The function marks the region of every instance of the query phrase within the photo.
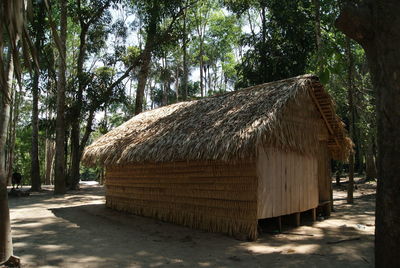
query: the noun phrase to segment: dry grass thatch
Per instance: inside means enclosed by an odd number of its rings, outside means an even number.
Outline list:
[[[286,106],[290,102],[305,94],[312,98],[329,131],[328,145],[332,155],[335,159],[346,160],[352,148],[351,140],[347,138],[343,124],[336,114],[333,101],[324,90],[317,77],[310,75],[306,75],[251,87],[221,95],[192,101],[179,103],[144,112],[136,116],[98,139],[85,149],[82,162],[87,165],[108,165],[125,164],[135,162],[163,162],[193,160],[231,160],[255,157],[258,145],[267,143],[277,147],[304,152],[310,151],[310,144],[317,143],[314,136],[307,138],[298,126],[297,127],[283,120]]]
[[[121,166],[108,166],[106,172],[106,205],[111,208],[136,214],[213,232],[223,232],[231,235],[244,234],[254,240],[257,236],[257,181],[255,161],[228,162],[218,161],[183,161],[181,162],[155,163],[138,163]]]

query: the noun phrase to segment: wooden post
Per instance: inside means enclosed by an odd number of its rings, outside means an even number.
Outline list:
[[[301,213],[299,212],[297,213],[295,213],[295,223],[296,227],[300,226],[301,222]]]
[[[281,216],[279,216],[278,219],[278,228],[279,232],[282,232],[282,223]]]
[[[312,211],[312,220],[315,221],[316,221],[317,217],[317,210],[318,209],[314,208],[310,211]]]

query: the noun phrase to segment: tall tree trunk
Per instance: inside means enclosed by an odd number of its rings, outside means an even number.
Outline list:
[[[261,68],[263,77],[261,79],[260,83],[262,83],[267,82],[268,78],[267,77],[267,68],[266,70],[267,62],[266,44],[267,32],[267,22],[266,11],[266,7],[264,2],[262,2],[261,11],[262,31],[262,41],[263,43],[261,53]]]
[[[321,72],[323,68],[322,56],[321,47],[321,39],[322,41],[321,34],[320,15],[320,0],[313,0],[313,2],[315,13],[314,27],[315,29],[315,37],[317,56],[317,63],[318,71]]]
[[[78,190],[79,188],[80,172],[80,157],[79,153],[80,143],[80,126],[78,116],[78,118],[71,123],[71,135],[70,139],[71,145],[71,165],[70,172],[68,178],[68,188],[72,190]]]
[[[60,10],[61,14],[60,21],[61,25],[60,30],[60,34],[59,61],[59,65],[57,87],[57,107],[56,130],[56,144],[55,167],[55,181],[54,194],[62,194],[66,193],[65,162],[65,130],[66,132],[65,123],[65,99],[66,77],[66,45],[67,23],[67,0],[60,0]]]
[[[32,116],[31,121],[32,125],[31,148],[31,169],[30,171],[32,187],[31,186],[31,191],[39,191],[41,188],[40,167],[39,160],[39,115],[38,107],[39,103],[39,84],[40,72],[37,68],[34,71],[32,87]],[[40,1],[37,8],[38,10],[35,15],[37,17],[34,25],[35,37],[35,47],[37,55],[38,60],[40,60],[41,49],[43,41],[44,35],[44,22],[45,16],[42,15],[45,11],[45,5],[44,1]]]
[[[200,57],[200,85],[201,97],[204,97],[204,77],[203,70],[204,66],[203,55],[203,41],[201,36],[200,39],[200,53],[199,51]]]
[[[46,147],[45,152],[46,150],[45,159],[45,184],[47,185],[51,185],[52,183],[52,171],[54,159],[55,150],[55,146],[54,141],[50,139],[46,139],[45,146]]]
[[[35,70],[33,78],[32,91],[32,115],[31,122],[32,126],[31,145],[31,168],[30,172],[31,178],[31,191],[40,191],[41,187],[40,169],[39,160],[39,126],[38,121],[39,113],[38,109],[39,91],[39,71]]]
[[[147,43],[149,42],[150,40],[146,41],[146,46],[145,50],[143,54],[142,62],[138,77],[138,83],[136,95],[135,106],[135,116],[143,111],[144,91],[146,86],[148,75],[150,69],[151,57],[151,51],[147,48],[151,45]]]
[[[152,53],[154,46],[158,44],[154,42],[157,35],[157,26],[159,22],[159,11],[160,5],[156,0],[151,9],[149,21],[148,25],[146,28],[146,34],[147,34],[145,47],[143,53],[142,51],[140,70],[138,76],[138,84],[136,93],[135,108],[135,116],[143,111],[144,92],[146,85],[150,68]]]
[[[210,71],[210,64],[208,64],[207,67],[208,85],[208,90],[209,92],[212,88],[212,79]]]
[[[182,43],[183,55],[183,67],[182,86],[182,93],[181,91],[182,100],[185,101],[187,100],[188,92],[188,82],[189,72],[187,56],[188,39],[187,36],[187,17],[186,19],[187,14],[187,10],[185,10],[183,20],[183,39]]]
[[[8,203],[7,180],[7,172],[5,164],[6,153],[5,148],[7,137],[9,121],[10,109],[11,90],[12,86],[14,70],[14,65],[12,55],[8,65],[7,72],[8,72],[7,81],[4,86],[8,87],[3,91],[8,95],[3,94],[2,99],[0,99],[1,106],[0,109],[0,220],[0,263],[7,261],[13,254],[13,250],[11,233],[10,218]]]
[[[349,133],[350,137],[354,140],[355,135],[354,134],[354,118],[355,120],[354,111],[354,72],[353,74],[354,68],[354,62],[350,38],[346,37],[346,51],[348,63],[347,81],[348,83],[348,106],[349,116],[348,114],[349,122]],[[349,181],[347,187],[347,203],[352,204],[354,201],[353,197],[354,185],[354,153],[352,152],[349,158]]]
[[[21,94],[22,94],[21,89],[18,94],[15,90],[14,94],[13,108],[13,117],[11,121],[10,132],[10,140],[8,156],[7,177],[7,184],[11,186],[12,180],[12,175],[14,167],[15,153],[16,130],[16,125],[18,121],[19,115],[19,110]]]
[[[176,97],[176,102],[178,102],[180,98],[180,93],[181,95],[180,91],[179,86],[180,88],[179,77],[179,68],[178,64],[175,68],[175,81]]]
[[[44,183],[47,185],[52,185],[53,180],[52,175],[53,166],[55,153],[55,143],[50,136],[50,135],[47,128],[46,131],[45,138],[45,174]],[[47,90],[46,95],[47,99],[49,97],[49,93],[52,89],[50,75],[47,84]],[[50,106],[47,106],[46,113],[46,119],[51,121],[52,117],[52,113],[50,110]]]
[[[77,63],[78,90],[76,96],[75,103],[73,109],[73,115],[74,119],[71,124],[71,165],[70,172],[68,178],[68,185],[69,189],[74,190],[79,189],[80,171],[80,129],[80,121],[82,112],[83,98],[83,92],[85,88],[87,83],[83,67],[86,54],[87,46],[86,40],[88,31],[88,25],[81,19],[80,25],[81,29],[80,36],[80,41],[78,58]]]
[[[396,0],[371,0],[369,1],[362,1],[357,5],[349,4],[344,7],[336,22],[336,26],[348,36],[362,45],[366,53],[371,73],[373,84],[377,94],[377,111],[378,171],[378,179],[376,209],[375,250],[375,267],[400,267],[400,259],[398,255],[400,244],[400,149],[400,69],[400,25],[399,21],[400,7],[400,2]]]

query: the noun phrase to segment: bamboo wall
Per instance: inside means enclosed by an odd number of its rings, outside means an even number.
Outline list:
[[[271,148],[264,149],[260,146],[257,164],[257,169],[259,181],[258,196],[258,210],[257,214],[259,219],[274,217],[305,211],[314,208],[318,207],[318,195],[317,160],[314,156],[291,152],[286,152],[282,150]]]
[[[232,235],[239,234],[246,234],[250,239],[255,239],[257,235],[257,183],[256,170],[254,161],[236,163],[214,162],[179,162],[106,167],[106,205],[111,208],[136,214],[156,218],[167,221],[209,231],[226,233]]]

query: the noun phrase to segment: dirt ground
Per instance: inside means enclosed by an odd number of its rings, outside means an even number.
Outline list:
[[[285,226],[284,234],[261,234],[258,240],[253,242],[240,241],[222,234],[205,232],[147,218],[121,213],[105,208],[103,186],[86,185],[79,191],[60,197],[54,196],[47,186],[42,193],[35,193],[28,197],[10,198],[10,202],[14,248],[14,254],[20,257],[24,267],[181,267],[339,267],[373,267],[374,217],[375,183],[358,184],[355,194],[355,205],[345,204],[345,188],[335,188],[334,197],[335,211],[330,218],[298,227]],[[350,238],[356,240],[339,243],[331,243]]]

